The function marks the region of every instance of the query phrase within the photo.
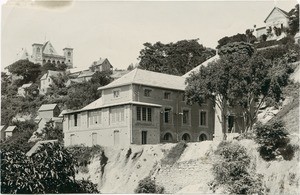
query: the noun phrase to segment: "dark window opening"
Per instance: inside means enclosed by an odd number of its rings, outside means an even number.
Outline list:
[[[184,133],[186,134],[183,134],[182,139],[183,140],[188,142],[189,140],[190,142],[190,135],[188,133]]]
[[[147,144],[147,131],[142,131],[142,144]]]
[[[207,136],[205,134],[201,134],[199,137],[199,141],[206,141],[207,140]]]

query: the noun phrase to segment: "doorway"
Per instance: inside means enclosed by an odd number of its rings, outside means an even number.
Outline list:
[[[119,145],[119,140],[120,142],[119,136],[120,132],[119,134],[119,130],[115,130],[114,133],[114,145]]]
[[[142,131],[142,144],[147,144],[147,131]]]

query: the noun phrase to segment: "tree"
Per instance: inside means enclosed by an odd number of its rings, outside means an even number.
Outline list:
[[[1,72],[1,95],[7,95],[8,93],[8,88],[12,83],[11,79],[9,77],[5,72]]]
[[[151,179],[149,176],[143,179],[144,180],[139,181],[139,183],[136,189],[135,188],[135,193],[147,193],[156,194],[160,194],[164,193],[164,189],[163,187],[156,184],[155,180]]]
[[[53,140],[57,139],[59,141],[63,141],[64,134],[63,133],[63,129],[56,127],[54,127],[54,121],[50,120],[51,121],[46,122],[45,127],[42,129],[41,133],[36,132],[35,135],[38,137],[36,138],[41,138],[43,140]]]
[[[35,64],[26,59],[27,60],[20,60],[10,65],[8,69],[12,74],[16,74],[17,76],[21,76],[23,77],[21,85],[22,84],[32,82],[34,82],[33,83],[37,81],[37,79],[41,73],[41,69],[40,71],[41,66],[39,64]]]
[[[250,44],[245,42],[232,42],[234,43],[229,43],[219,48],[218,53],[220,55],[230,55],[236,53],[244,55],[245,54],[249,56],[251,56],[255,51],[254,47]]]
[[[294,36],[298,31],[299,33],[299,4],[297,4],[289,13],[290,17],[289,18],[289,30],[290,34]]]
[[[221,115],[222,130],[225,136],[226,130],[226,123],[229,111],[234,110],[239,115],[244,117],[242,119],[245,126],[244,131],[252,130],[253,125],[257,118],[258,111],[266,100],[270,98],[277,102],[281,101],[283,98],[283,87],[287,85],[289,76],[291,69],[284,60],[272,62],[263,58],[261,55],[257,54],[250,56],[244,54],[234,53],[233,54],[221,56],[220,59],[210,64],[206,67],[201,67],[199,72],[191,75],[187,80],[188,85],[186,89],[187,102],[191,104],[194,103],[202,103],[204,98],[210,99],[221,111]]]
[[[219,40],[218,43],[217,49],[220,49],[221,47],[230,43],[241,42],[250,43],[254,43],[256,40],[255,36],[253,34],[253,30],[247,29],[244,35],[239,33],[235,35],[229,37],[227,36],[224,37]]]
[[[134,67],[132,63],[127,67],[128,68],[126,69],[130,71],[134,69]]]
[[[65,104],[68,109],[78,109],[83,107],[96,100],[101,97],[101,92],[97,89],[101,86],[102,86],[106,85],[112,81],[112,79],[110,76],[111,72],[96,72],[93,76],[90,81],[86,82],[78,83],[76,83],[70,86],[68,90],[68,96],[67,100]]]
[[[155,44],[148,43],[144,43],[145,48],[140,51],[140,55],[139,57],[140,61],[139,66],[140,68],[152,71],[159,72],[176,75],[182,75],[189,71],[196,66],[200,64],[209,58],[215,55],[215,50],[209,49],[211,48],[206,48],[202,45],[198,43],[198,39],[191,40],[184,40],[173,43],[164,44],[160,42],[156,42]]]

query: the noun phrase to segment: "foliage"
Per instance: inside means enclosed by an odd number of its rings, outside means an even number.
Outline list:
[[[164,193],[164,188],[156,184],[155,180],[151,179],[149,176],[147,177],[142,180],[140,180],[138,185],[136,189],[135,188],[135,193],[145,193],[160,194]]]
[[[14,74],[18,76],[22,76],[23,77],[21,85],[22,84],[23,84],[31,82],[35,83],[41,73],[41,69],[40,71],[41,66],[39,64],[35,64],[31,62],[28,60],[20,60],[10,65],[8,69],[12,74]]]
[[[173,165],[180,157],[183,153],[185,149],[187,146],[187,144],[186,143],[182,141],[182,142],[177,143],[174,147],[173,146],[167,155],[163,160],[162,158],[162,164]]]
[[[239,42],[254,43],[256,39],[255,40],[255,36],[251,33],[253,33],[253,30],[247,29],[245,34],[241,34],[239,33],[235,35],[229,37],[227,36],[224,37],[219,40],[218,39],[218,44],[217,49],[219,49],[223,46],[228,44],[229,43]]]
[[[219,145],[216,151],[215,150],[216,159],[213,163],[212,171],[214,176],[214,180],[211,184],[212,190],[216,190],[219,187],[224,187],[228,193],[237,194],[263,194],[262,180],[261,176],[256,174],[255,171],[250,169],[250,165],[251,161],[250,157],[247,153],[246,148],[242,146],[236,142],[226,142],[222,141]]]
[[[101,156],[100,155],[103,150],[102,146],[96,145],[89,147],[81,145],[76,145],[78,146],[71,146],[67,148],[68,152],[73,156],[75,163],[76,167],[85,166],[89,165],[93,156],[97,155]]]
[[[229,55],[237,53],[243,55],[247,55],[252,56],[252,55],[254,52],[254,48],[251,44],[244,42],[232,42],[234,43],[229,43],[219,48],[218,53],[220,55]]]
[[[235,109],[235,114],[243,116],[244,123],[246,127],[245,131],[251,130],[254,123],[257,117],[258,111],[266,100],[270,98],[277,102],[283,100],[283,87],[288,85],[289,74],[292,72],[290,67],[285,60],[270,61],[265,59],[260,55],[256,53],[251,56],[235,53],[234,54],[222,56],[216,61],[209,64],[205,67],[201,67],[199,72],[191,75],[186,81],[188,83],[185,94],[187,98],[188,103],[202,103],[204,98],[209,99],[215,103],[220,109],[222,113],[221,120],[224,134],[226,131],[226,127],[224,121],[226,121],[227,113],[231,108]]]
[[[4,72],[1,72],[1,95],[5,95],[8,94],[8,89],[12,82],[10,77]]]
[[[299,33],[299,4],[297,4],[291,11],[290,9],[289,16],[290,14],[289,21],[289,30],[291,35],[295,35],[298,31]]]
[[[215,55],[215,50],[208,48],[203,47],[203,45],[199,44],[197,38],[192,40],[185,40],[179,41],[175,43],[170,43],[164,44],[160,42],[156,42],[155,44],[148,43],[144,43],[145,48],[141,50],[139,58],[140,60],[139,67],[147,70],[169,74],[178,75],[182,75],[189,71],[211,57]]]
[[[55,143],[47,143],[49,144],[44,144],[39,148],[29,157],[22,152],[18,151],[8,150],[1,151],[1,193],[25,193],[27,194],[32,193],[36,194],[47,193],[99,193],[97,190],[95,185],[88,181],[83,180],[79,181],[75,181],[75,173],[74,162],[71,155],[68,152],[62,145]]]
[[[290,160],[293,156],[294,154],[294,150],[288,144],[289,142],[288,133],[284,126],[283,122],[279,120],[280,121],[275,121],[270,124],[267,124],[263,125],[260,123],[258,123],[255,129],[256,137],[257,142],[260,144],[259,151],[260,155],[264,160],[268,161],[275,160],[277,155],[282,155],[284,159]]]
[[[46,122],[45,126],[41,131],[41,133],[36,132],[35,134],[37,137],[38,138],[42,138],[42,140],[52,140],[57,139],[59,141],[63,141],[64,134],[63,133],[63,129],[62,129],[58,127],[54,127],[54,121],[50,120],[51,121]]]
[[[127,71],[128,70],[130,71],[134,69],[134,65],[132,63],[127,67]]]
[[[101,86],[102,86],[106,85],[112,81],[112,79],[110,76],[111,72],[96,72],[93,76],[91,80],[87,82],[77,83],[70,86],[67,93],[68,93],[68,97],[65,103],[66,107],[69,109],[78,109],[83,107],[94,101],[99,98],[100,98],[101,94],[101,92],[97,89]]]
[[[32,121],[28,121],[20,122],[18,121],[11,124],[16,126],[16,131],[14,135],[0,144],[1,148],[1,150],[9,150],[13,151],[15,150],[19,150],[23,152],[27,152],[34,144],[35,143],[28,143],[29,138],[31,137],[33,132],[37,129],[37,124]]]

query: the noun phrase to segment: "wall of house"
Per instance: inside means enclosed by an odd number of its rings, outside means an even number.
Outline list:
[[[42,80],[41,81],[40,93],[45,94],[46,93],[48,88],[49,88],[49,84],[50,86],[53,82],[53,80],[48,76],[49,77],[45,77],[47,78]]]
[[[146,144],[156,144],[160,143],[160,108],[154,107],[144,106],[142,106],[147,108],[151,108],[152,114],[151,113],[152,120],[150,121],[138,121],[137,118],[137,107],[141,107],[140,105],[133,105],[131,106],[132,112],[132,143],[135,144],[142,144],[142,133],[143,131],[147,132],[146,140]]]
[[[87,146],[91,146],[96,144],[104,146],[114,146],[129,145],[130,143],[131,116],[130,109],[130,105],[126,105],[118,107],[124,109],[124,121],[117,121],[114,123],[112,122],[112,118],[110,110],[112,108],[105,108],[97,110],[101,112],[101,123],[94,125],[90,125],[89,118],[89,113],[92,111],[86,111],[79,113],[80,117],[80,122],[77,127],[70,126],[70,119],[72,114],[64,115],[63,129],[64,133],[64,141],[66,146],[74,145],[79,144],[83,144]]]
[[[102,100],[104,104],[112,104],[122,102],[131,101],[132,99],[132,94],[131,85],[126,85],[128,86],[123,86],[111,89],[106,89],[102,91]],[[119,97],[115,98],[114,97],[114,92],[115,90],[119,90]]]
[[[200,107],[197,103],[191,106],[185,104],[183,97],[183,91],[171,90],[164,89],[162,88],[150,87],[139,85],[133,85],[133,100],[135,101],[144,102],[162,105],[162,107],[159,114],[160,116],[158,121],[160,121],[160,136],[161,142],[164,142],[163,138],[166,133],[170,133],[173,140],[168,142],[176,142],[181,140],[183,135],[186,133],[190,136],[191,140],[189,141],[199,141],[199,136],[204,133],[208,139],[212,139],[214,130],[214,115],[213,104],[209,101]],[[200,126],[200,111],[206,111],[207,120],[205,126]],[[165,108],[171,108],[170,117],[170,123],[164,123],[164,112]],[[188,124],[183,124],[182,120],[183,116],[183,110],[189,110]],[[144,89],[152,89],[150,97],[146,97],[144,94]],[[170,92],[170,99],[164,99],[164,92]]]
[[[281,12],[276,9],[275,9],[266,21],[266,27],[272,26],[273,28],[273,26],[280,27],[282,23],[283,25],[283,27],[288,27],[288,20]]]
[[[39,111],[39,117],[42,118],[52,118],[54,115],[54,110],[46,110],[44,111]]]

